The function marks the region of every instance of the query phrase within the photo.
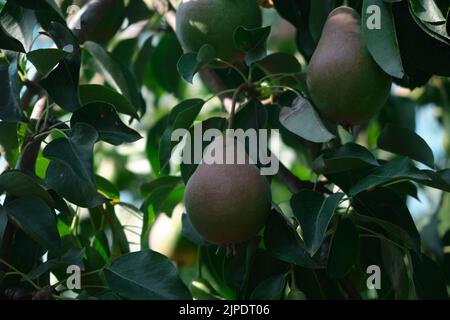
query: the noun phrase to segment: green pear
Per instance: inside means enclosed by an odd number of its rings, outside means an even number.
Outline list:
[[[234,40],[234,33],[237,28],[241,26],[250,29],[259,28],[262,20],[260,9],[256,0],[183,0],[180,5],[176,14],[176,33],[181,44],[186,52],[198,52],[203,45],[208,44],[214,47],[217,58],[233,63],[243,60],[244,53],[236,47]]]
[[[330,13],[324,26],[320,40],[308,66],[307,75],[307,84],[310,96],[316,106],[323,115],[331,120],[346,125],[365,123],[382,108],[389,96],[392,78],[382,70],[373,59],[364,42],[361,32],[361,23],[359,14],[353,9],[349,7],[338,7]]]
[[[188,181],[185,192],[185,205],[188,216],[195,229],[209,242],[217,244],[232,244],[252,239],[263,226],[271,210],[271,192],[269,183],[256,166],[249,161],[249,157],[245,153],[244,147],[230,136],[223,137],[219,136],[207,147],[204,157],[194,173]],[[222,161],[213,161],[219,159]]]

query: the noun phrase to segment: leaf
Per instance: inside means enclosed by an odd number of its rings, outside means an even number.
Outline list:
[[[60,49],[52,48],[48,48],[46,49],[39,49],[31,51],[27,55],[27,59],[36,67],[37,71],[43,75],[47,75],[60,61],[67,57],[71,53]]]
[[[104,274],[109,287],[115,292],[128,299],[135,300],[143,300],[147,299],[154,300],[178,300],[180,299],[187,300],[192,298],[187,288],[181,281],[173,264],[164,256],[156,252],[149,250],[145,250],[124,255],[115,260],[111,265],[104,270]]]
[[[393,77],[401,79],[404,75],[404,72],[397,39],[393,16],[389,4],[384,3],[383,0],[364,0],[363,4],[361,24],[362,24],[362,34],[365,42],[373,58],[376,62],[385,72]],[[371,17],[375,18],[374,12],[368,10],[371,6],[375,6],[380,9],[380,13],[379,18],[381,22],[380,28],[371,28],[369,29]]]
[[[95,102],[101,102],[110,104],[114,106],[117,112],[121,113],[126,114],[136,119],[140,118],[139,117],[135,108],[128,99],[119,93],[107,87],[102,85],[92,84],[79,85],[79,91],[81,103],[85,105]]]
[[[313,256],[320,247],[325,235],[329,223],[335,211],[344,195],[343,193],[336,193],[326,198],[320,193],[310,190],[303,190],[295,194],[294,194],[290,201],[291,206],[295,217],[299,221],[302,231],[303,238],[307,249],[310,255]]]
[[[17,160],[19,156],[19,148],[18,133],[17,135],[18,130],[18,126],[16,123],[12,123],[1,121],[0,124],[0,151],[2,152],[3,156],[10,166],[11,167],[15,167]]]
[[[355,226],[349,218],[341,218],[338,223],[337,229],[334,235],[331,243],[331,247],[328,259],[327,270],[331,277],[336,278],[341,278],[347,275],[352,267],[357,263],[359,255],[360,244],[358,231]]]
[[[6,207],[7,214],[13,222],[16,225],[29,236],[44,247],[56,254],[60,255],[61,248],[60,239],[56,225],[56,220],[52,210],[42,199],[32,196],[25,197],[22,197],[12,201]]]
[[[133,105],[136,110],[143,110],[143,105],[142,98],[136,80],[129,70],[112,56],[112,55],[99,45],[90,41],[84,42],[84,48],[94,57],[94,65],[97,70],[113,88],[126,97]]]
[[[113,106],[109,104],[101,102],[94,102],[84,106],[73,114],[70,121],[72,128],[78,123],[85,123],[90,125],[96,129],[100,139],[113,145],[119,145],[125,143],[132,143],[142,138],[139,133],[125,125],[118,116]]]
[[[326,149],[321,156],[314,161],[313,166],[314,170],[323,173],[333,173],[345,171],[368,166],[378,167],[379,164],[371,152],[362,146],[354,143],[347,143],[336,149]]]
[[[181,77],[186,81],[192,84],[193,77],[198,71],[216,58],[216,53],[214,48],[210,44],[205,44],[199,49],[198,53],[187,53],[182,55],[179,60],[177,64],[177,69]]]
[[[17,197],[33,196],[41,199],[47,203],[51,208],[55,205],[54,201],[50,195],[40,184],[37,179],[20,171],[16,170],[9,170],[0,175],[0,194],[6,192]]]
[[[379,135],[377,143],[378,147],[384,150],[397,154],[402,155],[423,163],[430,167],[434,167],[434,158],[432,150],[422,138],[414,132],[408,129],[395,126],[388,124]]]
[[[445,279],[442,271],[438,264],[424,254],[418,255],[413,252],[411,254],[411,258],[413,269],[413,276],[416,294],[419,299],[443,299],[447,300],[449,297],[447,291]]]
[[[267,75],[274,75],[271,80],[272,81],[281,83],[281,84],[293,87],[297,86],[301,83],[298,78],[302,70],[302,66],[295,56],[286,53],[278,52],[266,56],[265,58],[257,62],[256,65]],[[285,76],[274,77],[276,75],[280,75],[285,73]]]
[[[0,34],[4,34],[0,39],[2,40],[6,40],[6,42],[0,41],[0,47],[4,49],[10,49],[21,52],[26,52],[31,48],[33,37],[33,31],[36,25],[36,18],[33,11],[19,6],[13,1],[8,1],[3,8],[0,14]]]
[[[327,142],[333,139],[335,136],[326,129],[317,113],[314,109],[309,101],[304,98],[299,96],[297,99],[295,99],[291,108],[283,107],[280,113],[280,123],[288,130],[302,138],[313,142],[320,143]]]
[[[120,192],[111,182],[104,178],[98,175],[95,175],[95,181],[97,186],[98,192],[109,199],[113,201],[120,201]]]
[[[294,229],[290,226],[282,215],[275,211],[272,212],[268,219],[264,233],[264,241],[266,248],[272,256],[283,261],[307,268],[316,268],[317,264],[313,261],[307,252],[300,238]]]
[[[411,216],[411,214],[404,200],[395,193],[386,188],[381,188],[373,191],[360,193],[353,199],[352,204],[354,210],[358,213],[355,218],[359,225],[365,225],[375,232],[384,234],[396,243],[400,245],[414,250],[420,253],[421,241],[420,236],[416,226]]]
[[[326,0],[324,1],[311,1],[310,5],[309,16],[309,27],[311,35],[315,42],[318,42],[321,36],[323,27],[326,21],[329,14],[333,8],[334,4],[334,0]]]
[[[80,74],[81,58],[81,51],[77,40],[66,26],[56,22],[52,22],[49,29],[47,30],[50,35],[57,45],[59,49],[72,52],[59,62],[58,66],[54,69],[44,78],[38,83],[46,90],[49,95],[59,106],[68,111],[71,112],[75,111],[81,107],[79,96],[79,91],[78,87]]]
[[[168,120],[168,114],[156,121],[156,122],[149,130],[147,134],[146,150],[146,154],[151,166],[152,170],[156,175],[160,175],[162,173],[167,173],[169,168],[168,167],[164,168],[167,170],[161,170],[160,158],[159,157],[160,142],[166,128]]]
[[[400,158],[389,162],[374,169],[370,174],[353,185],[349,191],[349,195],[353,196],[365,190],[371,189],[375,187],[406,179],[411,180],[419,180],[430,181],[431,179],[424,173],[417,169],[409,159],[405,158]]]
[[[8,221],[8,219],[6,211],[2,205],[0,205],[0,244],[3,243],[4,232],[5,232]],[[0,281],[1,283],[1,278]]]
[[[79,123],[73,127],[70,137],[57,139],[48,144],[43,153],[44,157],[52,160],[47,170],[45,179],[46,183],[60,195],[75,204],[84,207],[94,207],[104,202],[107,200],[97,193],[93,171],[93,147],[98,138],[97,132],[90,125]]]
[[[175,146],[177,142],[172,141],[172,134],[175,130],[179,129],[183,129],[187,130],[192,124],[195,120],[199,113],[205,102],[204,100],[200,99],[190,99],[183,101],[177,105],[171,110],[168,120],[167,126],[161,139],[160,146],[159,154],[161,166],[161,169],[168,165],[171,155],[171,151]]]
[[[280,274],[282,275],[273,276],[261,282],[254,290],[251,295],[250,300],[279,300],[282,298],[287,281],[287,277],[286,274]]]
[[[446,23],[446,18],[442,14],[439,8],[434,1],[424,0],[411,0],[410,3],[413,12],[416,17],[425,22],[434,23]]]
[[[71,248],[60,257],[53,258],[48,260],[41,264],[30,272],[28,274],[29,279],[36,279],[48,272],[56,269],[73,265],[79,266],[82,269],[84,265],[83,260],[84,252],[84,248]]]
[[[18,62],[14,61],[9,65],[0,64],[0,96],[2,97],[0,100],[0,119],[7,122],[25,122],[26,120],[23,114],[20,99],[20,95],[21,85],[17,67],[17,63]]]
[[[266,57],[266,41],[270,34],[271,28],[270,26],[252,29],[248,29],[244,27],[240,26],[236,30],[234,34],[234,41],[237,47],[242,50],[246,52],[245,58],[245,62],[247,66],[249,66],[254,63],[261,60]]]

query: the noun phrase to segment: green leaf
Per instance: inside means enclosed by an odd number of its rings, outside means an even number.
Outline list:
[[[413,12],[416,17],[425,22],[434,23],[445,23],[446,19],[443,15],[441,11],[434,1],[424,0],[411,0],[410,3]]]
[[[98,175],[95,175],[95,180],[99,193],[111,200],[115,201],[119,201],[120,199],[120,193],[119,191],[111,182],[104,178]]]
[[[292,226],[290,226],[284,217],[276,211],[273,210],[266,224],[264,235],[264,241],[266,248],[272,256],[283,261],[307,268],[316,268],[317,264],[313,261],[307,252],[299,236]]]
[[[295,194],[294,194],[290,201],[293,212],[301,227],[304,241],[307,249],[310,255],[313,256],[320,247],[325,235],[329,223],[335,211],[344,195],[343,193],[336,193],[326,198],[320,193],[310,190],[303,190]]]
[[[329,14],[333,8],[334,4],[334,0],[326,0],[324,1],[311,1],[310,5],[309,18],[309,27],[311,35],[315,42],[318,42],[321,36],[323,27],[326,21]]]
[[[68,111],[71,112],[75,111],[81,107],[78,88],[80,75],[81,57],[81,51],[77,40],[66,26],[56,22],[52,22],[49,29],[47,31],[55,42],[60,50],[72,52],[59,62],[58,66],[54,69],[44,78],[38,83],[46,90],[49,95],[59,106]]]
[[[8,1],[3,8],[0,14],[0,24],[1,28],[0,34],[4,34],[0,39],[2,40],[6,40],[6,42],[0,41],[0,47],[4,49],[10,49],[21,52],[27,52],[31,47],[33,39],[33,31],[37,23],[35,15],[33,11],[19,6],[13,1]]]
[[[16,225],[29,236],[44,247],[56,254],[60,255],[61,246],[60,242],[61,242],[56,225],[56,219],[53,211],[44,201],[39,198],[32,196],[28,196],[19,198],[9,203],[6,207],[7,214],[13,222]]]
[[[0,144],[2,152],[4,157],[11,167],[15,167],[16,162],[19,156],[19,144],[17,132],[18,130],[18,125],[15,123],[10,123],[2,121],[0,124]]]
[[[372,56],[377,63],[385,72],[393,77],[401,79],[404,75],[404,72],[397,39],[394,21],[390,5],[382,1],[384,0],[363,0],[362,18],[361,20],[363,37]],[[368,11],[369,6],[375,6],[380,9],[380,13],[379,18],[381,22],[380,28],[368,29],[373,12]]]
[[[181,77],[186,81],[192,84],[192,81],[195,74],[202,68],[215,59],[216,55],[215,49],[209,44],[205,44],[199,49],[198,53],[187,53],[182,55],[179,60],[177,64],[177,69]]]
[[[397,154],[402,155],[423,163],[430,167],[434,167],[434,159],[433,152],[424,139],[409,129],[398,127],[388,124],[379,135],[377,143],[378,147],[384,150]]]
[[[360,193],[353,199],[352,204],[353,208],[358,214],[355,215],[355,220],[358,221],[358,225],[364,225],[374,232],[384,234],[390,239],[401,246],[412,249],[418,252],[420,251],[421,241],[419,233],[404,200],[395,193],[386,188],[381,188],[373,191]]]
[[[132,143],[142,138],[139,133],[125,125],[118,116],[113,106],[109,104],[101,102],[95,102],[84,106],[73,114],[70,121],[72,128],[78,123],[85,123],[90,125],[96,129],[99,135],[99,139],[114,145],[119,145],[125,143]]]
[[[254,290],[251,295],[250,300],[279,300],[282,298],[287,281],[287,277],[285,273],[280,275],[273,276],[261,282]]]
[[[234,34],[234,40],[237,47],[242,50],[246,52],[245,59],[246,65],[249,66],[254,63],[261,60],[266,57],[267,52],[266,45],[266,41],[270,34],[271,28],[270,26],[253,29],[248,29],[244,27],[240,26],[236,30]]]
[[[326,149],[322,155],[314,161],[313,166],[314,170],[323,173],[333,173],[345,171],[368,166],[378,167],[379,165],[372,153],[362,146],[354,143],[347,143],[336,149]]]
[[[94,207],[107,200],[96,192],[96,188],[93,170],[93,147],[98,138],[97,132],[90,125],[79,123],[73,127],[70,137],[57,139],[48,144],[43,153],[44,157],[52,160],[47,170],[45,179],[46,183],[60,195],[73,203],[83,207]]]
[[[30,272],[28,274],[29,279],[37,279],[42,275],[48,272],[59,268],[66,267],[70,265],[76,265],[82,268],[84,267],[83,258],[85,252],[84,248],[72,248],[65,252],[62,256],[47,260],[47,261],[41,264]]]
[[[161,139],[160,146],[159,155],[160,157],[161,169],[168,165],[171,155],[171,151],[175,146],[177,142],[171,140],[172,134],[174,130],[181,129],[189,129],[195,120],[199,113],[205,102],[204,100],[200,99],[190,99],[181,102],[176,106],[172,109],[168,119],[167,127]]]
[[[4,121],[11,122],[17,122],[21,121],[25,123],[26,119],[23,114],[20,99],[20,95],[21,85],[17,67],[17,63],[18,62],[14,61],[9,65],[0,64],[0,96],[2,97],[0,100],[0,119]]]
[[[331,247],[328,259],[327,271],[330,276],[334,278],[341,278],[347,275],[351,269],[358,261],[360,244],[358,231],[350,219],[346,218],[343,218],[339,220],[337,228],[332,240]]]
[[[179,277],[176,269],[170,261],[164,256],[156,252],[149,250],[145,250],[124,255],[115,260],[111,265],[104,270],[104,274],[109,287],[118,294],[128,299],[135,300],[143,300],[147,299],[156,300],[177,300],[181,299],[186,300],[192,298],[187,288],[182,282]]]
[[[430,181],[431,179],[424,173],[417,169],[409,159],[405,158],[400,158],[389,162],[374,169],[370,174],[353,185],[349,192],[350,196],[354,196],[363,191],[371,189],[375,187],[402,180],[417,180]]]
[[[97,70],[113,88],[126,97],[133,105],[136,110],[143,110],[143,103],[139,88],[138,88],[136,80],[127,67],[123,65],[102,47],[94,42],[88,41],[84,43],[84,47],[94,58],[94,65]]]
[[[128,99],[119,93],[107,87],[102,85],[92,84],[86,84],[84,85],[80,85],[79,89],[80,99],[82,104],[85,105],[95,102],[100,102],[107,103],[112,105],[116,108],[117,112],[129,115],[137,120],[139,117],[136,109]]]
[[[159,157],[160,142],[166,128],[168,120],[168,115],[165,115],[156,122],[149,130],[147,134],[146,153],[147,157],[149,161],[153,172],[157,175],[163,174],[169,170],[161,170],[160,158]]]
[[[270,81],[278,82],[283,85],[294,87],[299,85],[300,81],[298,79],[299,75],[302,71],[302,67],[300,63],[295,56],[286,53],[278,52],[266,56],[265,58],[257,62],[256,65],[267,75],[278,75],[285,74],[285,76],[273,77]]]
[[[446,287],[444,274],[438,264],[424,254],[418,255],[411,251],[411,260],[413,268],[413,276],[416,294],[419,299],[443,299],[447,300],[449,298]]]
[[[48,192],[47,192],[36,178],[17,170],[9,170],[0,175],[0,194],[4,192],[19,197],[33,196],[41,199],[47,203],[50,207],[54,207],[55,204],[54,201]]]
[[[0,205],[0,244],[4,243],[2,242],[4,234],[8,221],[8,219],[6,211],[2,205]],[[0,281],[1,283],[1,279]]]
[[[333,139],[335,136],[329,132],[322,122],[319,116],[309,101],[304,98],[299,96],[298,98],[294,100],[292,107],[285,107],[281,110],[279,119],[281,123],[286,129],[302,138],[313,142],[320,143],[327,142]]]
[[[70,52],[54,48],[48,48],[46,49],[39,49],[31,51],[27,55],[27,59],[36,67],[37,71],[43,75],[47,75],[60,61],[67,57]]]

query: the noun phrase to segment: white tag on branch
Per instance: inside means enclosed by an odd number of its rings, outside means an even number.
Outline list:
[[[291,107],[286,107],[282,108],[279,118],[282,125],[288,130],[302,138],[317,143],[323,143],[332,140],[335,136],[329,132],[321,120],[319,116],[309,101],[301,96],[295,99]]]

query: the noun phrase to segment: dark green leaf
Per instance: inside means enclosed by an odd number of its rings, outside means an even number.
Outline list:
[[[15,167],[16,162],[19,156],[19,145],[17,131],[18,133],[18,125],[15,123],[10,123],[2,121],[0,124],[0,145],[4,156],[7,162],[9,163],[10,167]]]
[[[183,54],[177,64],[177,69],[179,73],[186,82],[192,83],[193,78],[196,73],[202,68],[215,59],[216,54],[214,49],[210,44],[205,44],[199,49],[198,53],[189,53]]]
[[[420,299],[443,299],[447,300],[449,298],[443,273],[439,265],[427,256],[423,254],[419,255],[411,251],[411,257],[413,269],[413,276],[417,297]]]
[[[32,62],[32,64],[36,67],[37,71],[43,75],[47,75],[54,67],[70,53],[66,51],[55,48],[48,48],[46,49],[39,49],[31,51],[27,55],[27,59]]]
[[[6,42],[1,41],[0,47],[4,49],[11,49],[22,52],[26,52],[31,48],[33,37],[33,31],[36,25],[36,18],[33,11],[19,6],[13,1],[8,1],[5,5],[0,14],[0,21],[1,29],[0,34],[4,33],[0,40],[6,40]]]
[[[177,143],[176,141],[172,141],[172,134],[175,130],[180,129],[189,129],[189,128],[195,120],[199,113],[205,102],[204,100],[200,99],[190,99],[181,102],[171,110],[168,121],[167,127],[161,139],[159,153],[161,165],[163,169],[169,162],[171,156],[171,152]]]
[[[8,221],[8,219],[6,211],[2,205],[0,205],[0,244],[4,243],[3,242],[2,239],[3,241],[4,232],[5,232]],[[0,281],[1,283],[1,279]]]
[[[83,85],[80,85],[79,89],[80,93],[80,99],[82,104],[85,105],[95,102],[100,102],[107,103],[112,105],[116,108],[117,112],[129,115],[136,119],[139,118],[137,111],[133,105],[131,104],[129,100],[119,93],[106,87],[107,86],[92,84],[87,84]]]
[[[14,61],[9,65],[0,64],[0,96],[2,97],[0,100],[0,119],[4,121],[11,122],[25,121],[26,120],[23,114],[20,99],[20,95],[21,85],[17,67],[17,63],[18,62]]]
[[[384,150],[397,154],[402,155],[423,163],[430,167],[434,167],[434,158],[432,150],[424,140],[414,132],[408,129],[398,127],[388,124],[379,135],[377,143],[378,147]]]
[[[336,149],[328,149],[324,151],[323,155],[322,155],[314,161],[313,166],[316,171],[323,173],[333,173],[345,171],[368,166],[379,166],[378,162],[372,154],[366,148],[354,143],[347,143]]]
[[[109,267],[104,270],[104,275],[109,286],[113,291],[126,298],[140,300],[148,299],[161,300],[168,299],[172,300],[179,299],[191,299],[191,295],[186,287],[181,281],[173,264],[164,256],[156,252],[149,250],[130,253],[115,260]]]
[[[48,144],[43,153],[46,158],[52,160],[46,172],[46,183],[60,195],[73,203],[83,207],[94,207],[104,202],[106,200],[97,193],[93,171],[93,147],[98,138],[98,135],[94,128],[86,124],[79,123],[74,126],[69,138],[60,138],[55,140]]]
[[[24,232],[40,244],[51,251],[56,254],[60,254],[60,242],[61,242],[56,225],[56,219],[53,211],[44,201],[39,198],[32,196],[28,196],[19,198],[9,203],[6,207],[7,214],[14,223]]]
[[[287,276],[284,274],[280,275],[274,276],[263,281],[256,287],[252,293],[251,298],[253,300],[278,300],[282,298],[287,281]]]
[[[342,193],[336,193],[326,198],[320,193],[310,190],[303,190],[295,194],[294,194],[290,201],[293,212],[301,227],[304,241],[307,249],[311,256],[314,255],[319,248],[322,242],[329,223],[344,194]]]
[[[329,254],[327,268],[328,274],[334,278],[341,278],[348,274],[353,266],[358,262],[360,244],[359,239],[359,233],[355,226],[349,218],[342,218],[338,223],[337,229],[333,237]]]
[[[366,177],[356,183],[350,190],[350,195],[353,196],[365,190],[371,189],[375,187],[406,179],[413,180],[419,180],[430,181],[431,179],[424,173],[417,169],[409,159],[405,158],[401,158],[389,162],[376,168]]]
[[[234,34],[234,40],[237,47],[242,50],[246,52],[245,61],[248,66],[256,62],[261,60],[266,57],[266,41],[270,34],[271,28],[270,26],[253,29],[248,29],[244,27],[240,26],[236,30]]]
[[[394,21],[389,4],[384,3],[382,0],[363,0],[362,18],[361,21],[363,38],[373,58],[384,71],[393,77],[399,78],[403,78],[404,74],[399,48],[396,35]],[[379,29],[377,28],[369,29],[371,18],[379,18],[381,24]],[[379,17],[367,9],[371,6],[375,6],[380,9]]]
[[[307,252],[305,247],[296,231],[288,223],[282,215],[276,211],[273,210],[266,224],[264,235],[264,242],[267,249],[272,256],[283,261],[308,268],[314,268],[318,266],[311,258]]]
[[[20,171],[15,170],[7,171],[0,175],[0,194],[6,192],[10,194],[15,196],[20,197],[32,196],[37,197],[45,201],[49,206],[53,207],[55,204],[52,198],[48,192],[41,186],[39,181],[35,178]]]
[[[113,106],[109,104],[101,102],[95,102],[84,106],[73,114],[70,123],[73,128],[78,123],[85,123],[90,125],[96,129],[99,135],[99,139],[114,145],[119,145],[123,143],[129,143],[134,142],[142,138],[139,133],[125,125],[118,116]]]
[[[66,26],[56,22],[52,22],[49,29],[47,31],[60,49],[71,53],[59,62],[58,66],[49,73],[45,78],[40,81],[41,86],[47,91],[49,95],[59,106],[68,111],[73,112],[81,107],[79,96],[79,90],[78,86],[79,82],[81,61],[81,51],[77,40]]]
[[[100,193],[109,199],[116,201],[120,200],[120,193],[118,189],[111,182],[104,178],[98,175],[95,175],[95,180],[99,193]]]
[[[116,90],[124,95],[133,105],[136,110],[143,110],[143,103],[139,88],[138,88],[136,80],[129,70],[102,47],[94,42],[88,41],[84,43],[84,47],[94,58],[94,65],[99,73],[102,74],[106,81]]]

